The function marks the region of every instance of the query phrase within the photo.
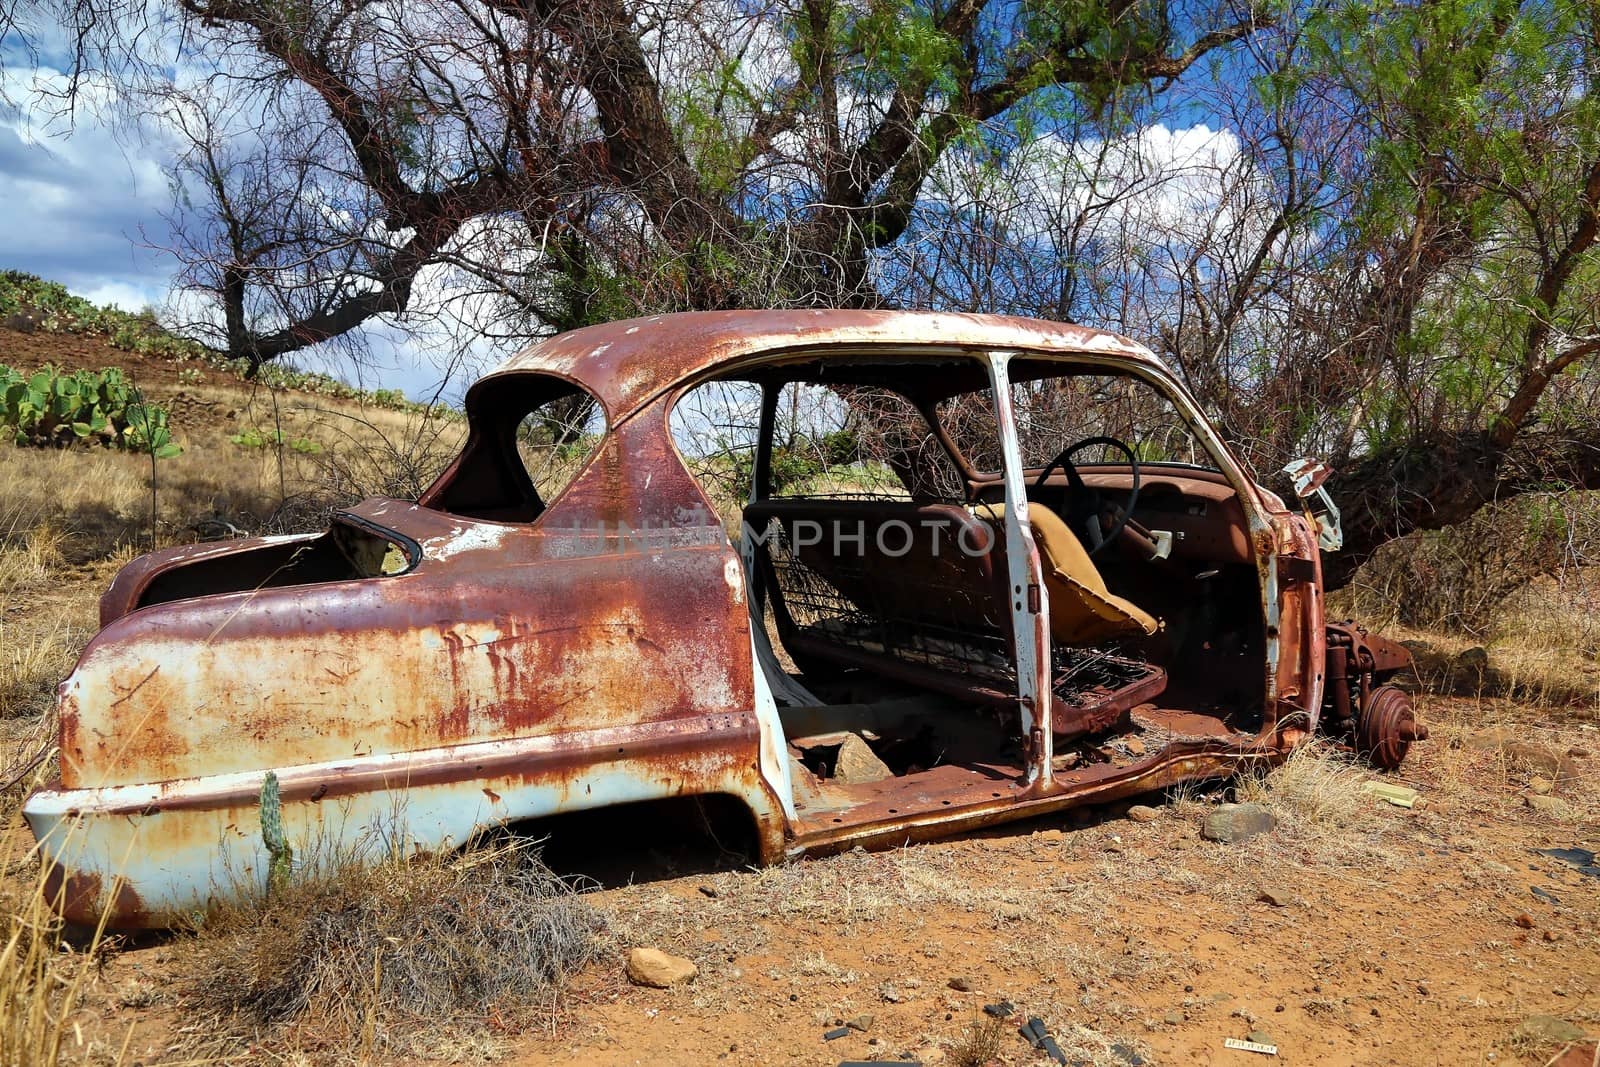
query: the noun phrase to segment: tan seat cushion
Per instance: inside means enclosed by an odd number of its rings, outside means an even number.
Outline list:
[[[1156,619],[1133,603],[1108,591],[1103,579],[1076,535],[1052,509],[1037,503],[1030,503],[1028,510],[1033,536],[1039,551],[1048,598],[1052,640],[1063,645],[1085,645],[1101,639],[1135,633],[1154,634],[1160,625]],[[1004,503],[980,506],[977,516],[992,519],[998,525],[1005,515]]]

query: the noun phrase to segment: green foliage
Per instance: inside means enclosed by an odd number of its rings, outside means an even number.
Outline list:
[[[264,779],[259,800],[260,819],[263,843],[271,858],[268,877],[268,893],[283,888],[292,874],[293,850],[283,831],[281,815],[281,797],[279,783],[275,772],[269,770]]]
[[[856,435],[848,430],[835,430],[814,437],[803,433],[796,434],[787,442],[773,445],[771,461],[769,490],[774,493],[805,484],[830,470],[853,465],[861,459],[861,444]],[[734,457],[735,492],[741,499],[748,496],[753,478],[754,451],[723,444],[722,449]]]
[[[138,391],[128,383],[120,370],[64,372],[48,366],[29,376],[0,363],[0,425],[17,445],[62,447],[81,441],[94,441],[106,446],[171,458],[183,450],[173,440],[164,409],[140,402]]]
[[[304,437],[287,439],[280,429],[264,433],[254,428],[247,428],[240,433],[229,437],[230,442],[244,449],[261,449],[285,447],[299,454],[315,455],[323,453],[323,447],[315,441]]]

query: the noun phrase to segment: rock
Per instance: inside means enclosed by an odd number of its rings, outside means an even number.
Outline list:
[[[950,979],[947,984],[950,989],[960,992],[969,992],[973,990],[974,985],[971,979],[965,976],[957,976]]]
[[[1058,828],[1052,828],[1034,832],[1032,836],[1035,840],[1046,843],[1057,842],[1063,840],[1065,836],[1064,831]]]
[[[846,784],[857,784],[875,782],[893,777],[893,772],[876,755],[859,735],[849,734],[839,748],[834,769],[834,781]]]
[[[1287,907],[1293,902],[1293,898],[1288,891],[1280,887],[1263,887],[1258,890],[1257,900],[1268,904],[1274,907]]]
[[[1500,750],[1517,738],[1517,732],[1506,726],[1496,726],[1474,733],[1465,738],[1463,743],[1465,748],[1481,751],[1489,751]]]
[[[1264,805],[1253,803],[1220,805],[1206,816],[1201,833],[1205,839],[1227,844],[1235,844],[1274,829],[1277,823],[1275,816]]]
[[[1122,1043],[1116,1043],[1111,1046],[1110,1051],[1112,1055],[1117,1061],[1132,1067],[1143,1067],[1148,1062],[1130,1046]]]
[[[1163,1022],[1167,1025],[1172,1026],[1180,1025],[1184,1020],[1182,1013],[1175,1011],[1167,1013],[1163,1018]]]
[[[1503,746],[1502,751],[1508,762],[1513,765],[1531,770],[1552,778],[1557,782],[1574,776],[1575,770],[1572,765],[1563,755],[1543,746],[1523,741],[1512,741]]]
[[[867,1032],[872,1026],[875,1016],[869,1013],[864,1013],[846,1020],[845,1025],[851,1029],[861,1032]]]
[[[1551,1015],[1535,1014],[1528,1017],[1521,1023],[1515,1032],[1514,1037],[1542,1044],[1562,1044],[1584,1040],[1588,1035],[1582,1028],[1566,1020]]]
[[[1276,1042],[1271,1035],[1263,1031],[1257,1030],[1252,1030],[1247,1037],[1248,1041],[1258,1044],[1275,1046]]]
[[[1546,795],[1533,794],[1525,797],[1525,804],[1537,813],[1558,818],[1566,818],[1570,813],[1570,809],[1565,801],[1557,797]]]
[[[1128,809],[1126,816],[1131,821],[1143,823],[1153,822],[1160,818],[1160,809],[1145,805],[1133,805]]]
[[[1544,796],[1550,794],[1554,787],[1554,783],[1550,779],[1536,775],[1529,779],[1528,788],[1532,794]]]
[[[714,900],[719,896],[719,892],[714,886],[707,884],[698,885],[698,891],[703,895]]]
[[[696,965],[689,960],[666,953],[654,948],[639,947],[631,950],[627,959],[626,970],[628,979],[638,985],[664,989],[694,978],[698,972]]]

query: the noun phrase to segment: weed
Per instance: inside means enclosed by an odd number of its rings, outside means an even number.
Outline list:
[[[954,1067],[984,1067],[994,1061],[999,1054],[1006,1027],[1006,1019],[980,1013],[976,1013],[960,1039],[950,1051],[950,1060]]]

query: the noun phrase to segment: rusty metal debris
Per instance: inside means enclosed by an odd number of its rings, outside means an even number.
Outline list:
[[[864,846],[884,848],[1271,764],[1320,731],[1393,768],[1426,732],[1390,680],[1410,663],[1404,649],[1323,617],[1317,525],[1252,480],[1168,368],[1135,342],[1083,327],[989,316],[789,310],[662,316],[578,330],[539,342],[475,384],[465,398],[469,432],[461,453],[418,501],[377,498],[347,509],[324,532],[215,542],[156,551],[125,566],[100,601],[101,628],[59,690],[61,774],[26,801],[54,897],[68,918],[129,927],[164,925],[219,896],[261,887],[273,863],[257,808],[267,774],[279,783],[282,837],[298,859],[319,849],[450,848],[494,826],[567,811],[676,797],[722,795],[749,815],[762,862]],[[912,423],[898,428],[950,476],[932,483],[897,461],[860,454],[843,465],[843,488],[778,493],[773,476],[778,396],[805,385],[848,413],[852,390],[894,395]],[[683,398],[717,383],[739,383],[759,396],[760,430],[737,503],[693,474],[671,426]],[[598,425],[564,488],[542,494],[523,456],[576,442],[537,435],[551,406],[591,409]],[[844,443],[893,436],[879,418],[857,424]],[[901,479],[892,492],[862,491],[869,469]],[[816,755],[848,744],[855,773]],[[1083,446],[1112,443],[1112,459],[1090,462]],[[1047,411],[1065,414],[1059,430],[1040,430]]]

